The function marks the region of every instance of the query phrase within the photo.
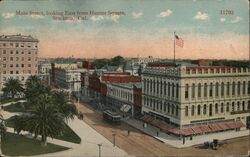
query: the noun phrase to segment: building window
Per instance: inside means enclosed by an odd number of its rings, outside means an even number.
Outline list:
[[[28,61],[31,61],[31,57],[28,57]]]
[[[240,111],[240,102],[238,100],[237,105],[237,111]]]
[[[250,94],[250,81],[248,81],[248,94]]]
[[[229,96],[230,92],[230,84],[231,83],[227,82],[227,96]]]
[[[179,112],[178,106],[176,106],[176,116],[178,116],[178,112]]]
[[[226,112],[229,112],[229,105],[230,107],[229,103],[227,103],[226,110]]]
[[[152,92],[152,80],[150,80],[150,92]]]
[[[191,110],[191,115],[194,116],[194,105],[192,105]]]
[[[235,95],[235,82],[233,82],[232,85],[232,95]]]
[[[21,67],[24,67],[24,64],[21,64]]]
[[[13,66],[13,64],[10,64],[11,69]]]
[[[16,54],[19,54],[18,50],[16,50]]]
[[[10,61],[13,61],[13,57],[10,57]]]
[[[198,98],[202,97],[201,96],[201,83],[199,83],[198,86]]]
[[[195,85],[196,84],[192,83],[192,98],[195,98]]]
[[[3,54],[6,54],[6,50],[3,50]]]
[[[219,95],[219,84],[220,83],[216,82],[215,93],[216,97],[220,96]]]
[[[209,104],[209,116],[212,116],[212,104]]]
[[[224,105],[225,104],[221,103],[221,113],[225,112],[224,111]]]
[[[206,108],[206,104],[204,104],[203,109],[203,114],[206,115],[206,111],[207,113],[206,109],[207,110]]]
[[[248,110],[250,110],[250,101],[248,101]]]
[[[212,97],[213,95],[213,83],[210,83],[209,96]]]
[[[234,108],[235,108],[234,102],[232,102],[232,112],[234,112]]]
[[[180,97],[179,96],[179,86],[177,82],[176,87],[176,98]]]
[[[15,47],[19,47],[19,43],[15,43]]]
[[[217,115],[218,111],[218,104],[216,102],[215,107],[215,112]]]
[[[19,57],[16,57],[16,61],[20,60],[19,59]]]
[[[199,105],[198,104],[197,113],[199,116],[200,114],[201,106]]]
[[[164,96],[166,96],[166,82],[164,82]]]
[[[170,113],[170,104],[168,102],[168,113]]]
[[[241,87],[240,81],[239,80],[237,87],[237,94],[240,95]]]
[[[28,54],[31,54],[31,51],[28,51]]]
[[[159,81],[155,82],[157,83],[156,86],[156,92],[158,96],[159,93]]]
[[[16,64],[16,67],[19,67],[19,64]]]
[[[13,71],[10,71],[10,74],[13,74]]]
[[[242,101],[242,109],[244,112],[245,108],[245,101]]]
[[[155,81],[153,81],[153,91],[154,95],[155,93],[156,89],[155,91],[156,85]]]
[[[163,84],[161,80],[160,85],[160,90],[159,88],[160,92],[160,95],[162,95]]]
[[[173,82],[172,85],[172,97],[174,97],[175,84]]]
[[[10,54],[13,54],[13,50],[10,50]]]
[[[245,95],[246,82],[244,81],[243,81],[242,94]]]
[[[6,66],[6,64],[3,64],[4,69]]]
[[[7,60],[6,57],[3,57],[3,61],[6,61]]]
[[[221,85],[221,96],[224,97],[224,82],[222,82]]]
[[[168,111],[167,110],[167,103],[165,101],[164,106],[164,112]]]
[[[188,106],[185,106],[185,116],[188,116]]]
[[[171,114],[173,115],[174,114],[174,110],[175,110],[174,104],[172,104],[172,108],[171,112],[172,110]]]
[[[16,74],[19,74],[19,71],[16,71]]]
[[[170,83],[168,81],[168,95],[170,98]]]
[[[189,95],[188,97],[189,92],[188,94],[189,87],[187,83],[185,86],[185,98],[188,99]]]

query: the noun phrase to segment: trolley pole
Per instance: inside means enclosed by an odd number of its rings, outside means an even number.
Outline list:
[[[102,144],[98,144],[99,150],[99,157],[101,157],[101,148]]]

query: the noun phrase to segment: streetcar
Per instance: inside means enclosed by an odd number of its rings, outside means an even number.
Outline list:
[[[103,119],[108,122],[116,124],[120,124],[121,120],[121,116],[117,113],[109,110],[105,110],[103,113]]]

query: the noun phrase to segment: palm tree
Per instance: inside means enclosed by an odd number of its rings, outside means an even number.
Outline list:
[[[54,102],[53,98],[51,94],[40,94],[36,99],[37,104],[34,108],[29,111],[29,114],[25,114],[21,115],[17,118],[19,122],[22,122],[21,130],[25,130],[30,132],[34,134],[36,139],[37,135],[41,135],[41,145],[46,147],[47,143],[47,137],[49,137],[53,138],[57,135],[62,133],[65,127],[64,117],[62,113],[59,112],[58,108],[56,108],[56,106],[52,104]],[[20,125],[19,125],[14,127],[20,127]]]
[[[2,146],[2,141],[6,134],[7,129],[6,128],[4,124],[4,120],[2,114],[0,114],[0,122],[1,120],[0,125],[0,156],[2,155],[1,144]]]
[[[4,95],[8,96],[10,95],[13,100],[17,94],[20,94],[24,92],[24,88],[23,88],[21,83],[20,80],[11,78],[3,85],[6,86],[2,89],[4,93]]]
[[[55,102],[54,100],[54,105],[58,108],[60,113],[62,113],[66,121],[70,120],[68,119],[73,119],[76,114],[77,116],[77,111],[76,107],[73,103],[69,96],[67,96],[69,95],[63,92],[54,92],[53,95]]]
[[[33,99],[34,98],[38,96],[43,93],[47,93],[51,90],[50,89],[42,84],[40,78],[37,76],[30,76],[27,80],[25,84],[25,95],[28,101],[32,101]]]

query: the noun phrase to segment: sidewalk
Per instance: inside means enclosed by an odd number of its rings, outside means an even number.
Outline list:
[[[160,131],[159,128],[149,125],[148,124],[146,128],[143,127],[143,122],[132,118],[131,118],[125,121],[124,122],[138,129],[147,134],[152,136],[157,139],[171,146],[178,148],[183,148],[197,145],[204,144],[204,142],[210,141],[211,142],[214,140],[212,139],[225,140],[249,135],[249,130],[244,130],[236,132],[237,131],[230,131],[224,132],[214,133],[203,135],[193,136],[193,138],[191,141],[188,137],[187,139],[186,137],[185,144],[183,144],[183,140],[181,138],[174,136],[167,135],[166,133]],[[157,132],[159,133],[157,137]]]

